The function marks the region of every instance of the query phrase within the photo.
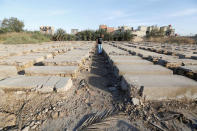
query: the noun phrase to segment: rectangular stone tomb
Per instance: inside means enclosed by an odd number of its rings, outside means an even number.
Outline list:
[[[197,67],[197,60],[189,59],[181,59],[182,63],[186,66],[192,65],[196,65]]]
[[[32,76],[56,76],[69,77],[67,76],[72,77],[76,77],[78,68],[78,66],[32,66],[34,67],[26,68],[25,71],[25,75]]]
[[[9,66],[5,65],[4,67],[4,65],[0,65],[0,80],[7,78],[7,77],[16,76],[18,71],[17,70],[15,66]]]
[[[65,54],[67,55],[74,56],[78,56],[89,57],[89,50],[82,50],[76,49],[71,51],[70,51]]]
[[[129,90],[133,87],[135,87],[143,89],[143,98],[144,96],[146,100],[158,100],[177,99],[184,98],[191,99],[195,99],[197,96],[197,82],[191,79],[187,78],[183,76],[175,75],[124,75],[121,82],[121,86],[123,90]]]
[[[139,74],[148,75],[173,75],[173,72],[170,70],[161,66],[157,65],[116,65],[115,69],[114,67],[114,72],[116,76],[121,76],[125,74],[134,75],[141,75]]]
[[[54,59],[52,58],[44,60],[43,63],[45,66],[56,66],[54,65],[61,66],[76,66],[81,64],[83,59],[80,57],[75,57],[77,56],[73,57],[70,57],[67,56],[63,57],[55,57]]]
[[[142,60],[142,58],[138,56],[110,56],[110,59],[115,60]]]
[[[178,68],[176,68],[175,72],[180,75],[182,75],[186,76],[195,80],[197,80],[197,65],[192,65],[190,66],[182,66]]]
[[[33,53],[30,55],[18,56],[9,57],[8,59],[4,59],[0,60],[0,64],[3,65],[12,65],[21,67],[21,69],[26,68],[31,66],[35,63],[40,62],[44,60],[46,58],[52,57],[52,54],[41,53],[37,53],[33,54]]]
[[[72,81],[70,77],[66,77],[50,76],[17,76],[15,77],[7,78],[7,79],[0,81],[0,90],[3,90],[4,92],[13,91],[32,91],[44,93],[47,93],[55,91],[59,92],[64,91],[66,91],[71,88],[72,84]]]
[[[174,68],[179,67],[183,65],[183,62],[179,59],[162,59],[164,58],[158,60],[158,64],[165,66],[169,68]]]
[[[145,59],[151,58],[155,57],[153,58],[158,57],[159,58],[163,55],[159,54],[153,52],[143,51],[144,50],[140,51],[138,54],[137,52],[138,56],[139,56]]]
[[[193,65],[189,66],[182,66],[179,68],[188,72],[190,72],[197,73],[197,65]]]
[[[145,60],[140,59],[142,60],[128,60],[120,59],[118,60],[112,60],[112,63],[115,65],[120,65],[124,64],[129,66],[130,65],[153,65],[153,63],[149,61]]]
[[[126,55],[130,54],[126,51],[124,51],[115,47],[108,45],[103,44],[103,48],[105,52],[109,55],[119,55],[117,54],[122,55]]]

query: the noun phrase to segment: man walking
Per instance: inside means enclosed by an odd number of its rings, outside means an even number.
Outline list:
[[[97,39],[98,50],[98,54],[102,54],[102,43],[104,35],[100,34],[100,35]]]

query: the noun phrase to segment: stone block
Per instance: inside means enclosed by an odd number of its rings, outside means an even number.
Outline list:
[[[121,82],[121,86],[123,90],[131,90],[131,88],[135,87],[139,88],[142,86],[144,87],[143,92],[143,98],[144,96],[146,100],[158,100],[177,99],[184,98],[191,99],[195,99],[197,96],[197,82],[191,79],[187,78],[183,76],[175,75],[124,75]]]
[[[125,75],[123,74],[136,75],[141,75],[139,74],[148,75],[172,75],[173,73],[172,71],[168,69],[158,65],[116,65],[115,69],[114,67],[114,72],[117,77],[120,76]]]
[[[32,76],[55,76],[70,77],[76,77],[78,68],[78,66],[32,66],[34,67],[26,68],[25,71],[25,75]]]
[[[15,66],[14,66],[0,65],[0,77],[6,77],[13,76],[17,75],[17,70]]]
[[[4,80],[0,81],[0,89],[4,91],[4,92],[15,91],[34,91],[38,92],[47,93],[55,91],[65,91],[72,87],[72,81],[70,77],[66,77],[50,76],[17,76],[15,77],[11,77]]]
[[[126,65],[124,66],[128,65],[126,66],[135,65],[153,65],[153,63],[149,61],[145,60],[140,59],[142,60],[128,60],[120,59],[118,60],[111,60],[114,62],[111,62],[115,64],[113,65]]]

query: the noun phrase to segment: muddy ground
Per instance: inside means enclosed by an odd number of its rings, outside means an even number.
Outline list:
[[[0,130],[22,130],[26,131],[31,130],[57,131],[88,130],[92,131],[96,130],[101,131],[101,130],[110,131],[128,131],[132,130],[136,131],[141,130],[178,130],[197,130],[197,101],[189,101],[185,100],[175,101],[155,101],[150,102],[144,101],[131,97],[128,92],[124,92],[120,90],[119,81],[114,75],[108,62],[104,55],[98,55],[94,50],[90,59],[83,66],[77,78],[73,80],[74,84],[73,88],[68,91],[69,92],[62,93],[42,94],[18,92],[13,93],[11,92],[1,96],[0,103]]]

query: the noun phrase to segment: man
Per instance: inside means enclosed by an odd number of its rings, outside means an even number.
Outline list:
[[[102,43],[104,35],[102,34],[100,34],[100,35],[97,39],[98,50],[98,54],[102,54]]]

